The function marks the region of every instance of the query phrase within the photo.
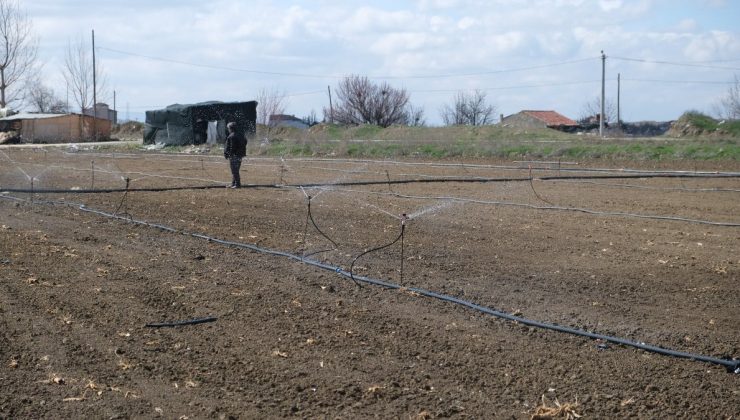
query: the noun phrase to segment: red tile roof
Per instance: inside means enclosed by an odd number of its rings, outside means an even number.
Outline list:
[[[545,111],[529,110],[525,110],[521,112],[531,116],[543,122],[548,126],[575,126],[579,124],[575,121],[570,119],[554,111]]]

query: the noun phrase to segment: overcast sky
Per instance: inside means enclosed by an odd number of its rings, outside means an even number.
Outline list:
[[[440,124],[439,110],[457,91],[484,90],[498,113],[508,115],[524,109],[555,110],[573,119],[581,117],[586,103],[596,101],[600,93],[601,49],[606,55],[606,98],[616,104],[618,72],[621,76],[621,108],[624,121],[671,120],[690,108],[710,113],[740,70],[740,2],[728,0],[420,0],[357,1],[321,0],[306,1],[158,0],[20,0],[21,6],[28,12],[40,41],[40,54],[46,83],[64,99],[67,90],[60,74],[68,43],[82,37],[88,42],[94,29],[98,62],[107,74],[109,87],[115,90],[119,118],[143,119],[144,111],[176,103],[253,100],[260,88],[275,89],[288,93],[287,113],[302,117],[314,110],[321,120],[323,108],[328,106],[327,85],[333,88],[344,75],[359,74],[409,90],[413,104],[424,108],[428,124]]]

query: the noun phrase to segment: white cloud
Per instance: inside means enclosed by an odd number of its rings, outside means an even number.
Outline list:
[[[740,36],[728,32],[720,31],[713,31],[708,33],[699,35],[691,39],[691,40],[682,51],[687,60],[696,61],[700,61],[735,58],[740,54]]]
[[[613,11],[622,8],[622,1],[620,0],[600,0],[599,3],[600,8],[604,11],[607,12]]]
[[[54,80],[68,39],[80,35],[89,38],[89,30],[95,27],[98,46],[181,61],[269,72],[323,75],[327,78],[288,77],[192,67],[102,50],[101,59],[109,70],[111,82],[124,95],[120,103],[159,104],[197,100],[246,98],[261,87],[276,85],[289,92],[323,91],[337,80],[331,76],[353,73],[370,75],[413,76],[472,74],[476,76],[397,80],[410,90],[492,88],[590,81],[600,73],[599,51],[603,49],[609,56],[671,61],[734,59],[740,56],[740,35],[737,30],[719,30],[713,18],[694,13],[682,2],[650,0],[419,0],[408,2],[371,2],[324,0],[309,4],[276,0],[255,0],[247,3],[233,0],[158,2],[131,0],[123,2],[95,2],[91,0],[27,0],[27,6],[41,39],[41,54],[49,80]],[[547,103],[567,114],[575,96],[592,97],[591,84],[535,89],[493,90],[490,96],[503,98],[499,104],[506,113]],[[610,74],[619,70],[627,77],[679,79],[726,79],[727,72],[608,60]],[[295,97],[290,113],[307,114],[311,108],[321,109],[324,94]],[[493,70],[529,67],[593,57],[592,61],[523,72],[480,74]],[[669,103],[687,101],[661,86],[643,85],[639,94],[663,96]],[[414,94],[414,100],[427,101],[429,115],[448,94]],[[704,4],[722,8],[724,15],[738,9],[730,1],[700,0]]]
[[[688,19],[683,19],[676,25],[675,30],[681,32],[695,32],[698,28],[698,24],[695,19],[691,18],[686,18]]]

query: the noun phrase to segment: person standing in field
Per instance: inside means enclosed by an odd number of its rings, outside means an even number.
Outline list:
[[[237,131],[237,125],[234,121],[227,124],[228,135],[224,147],[224,157],[229,160],[231,173],[232,173],[232,184],[228,187],[233,189],[241,187],[240,172],[241,163],[246,154],[246,150],[247,140],[243,133]]]

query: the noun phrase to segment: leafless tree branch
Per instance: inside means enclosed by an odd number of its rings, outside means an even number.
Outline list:
[[[366,76],[352,75],[340,81],[337,91],[337,102],[333,110],[333,121],[343,124],[373,124],[382,127],[387,127],[394,124],[408,124],[410,115],[408,107],[409,103],[409,96],[407,90],[394,88],[385,82],[378,84],[373,83]],[[324,108],[324,116],[329,115],[331,111]]]
[[[716,111],[715,112],[719,118],[724,119],[735,120],[740,119],[740,80],[736,74],[734,77],[734,83],[728,89],[725,96],[722,98],[716,106]]]
[[[33,112],[48,113],[65,113],[69,111],[66,103],[56,95],[53,90],[45,85],[38,79],[37,79],[29,83],[27,102],[31,107]]]
[[[38,40],[33,34],[31,21],[25,13],[21,11],[18,0],[0,0],[0,107],[3,108],[23,100],[23,83],[34,71],[36,63],[38,47]]]
[[[440,111],[440,115],[445,125],[466,125],[479,126],[493,124],[494,116],[496,110],[495,106],[487,103],[485,91],[476,90],[471,93],[459,92],[454,96],[452,104],[444,105]]]
[[[81,112],[85,109],[92,107],[93,98],[97,96],[99,102],[102,102],[107,94],[107,78],[101,66],[96,63],[95,74],[96,84],[95,82],[96,95],[93,94],[93,71],[92,54],[81,37],[74,42],[69,41],[67,51],[63,67],[63,75],[69,90],[72,94],[75,103],[79,108]]]

